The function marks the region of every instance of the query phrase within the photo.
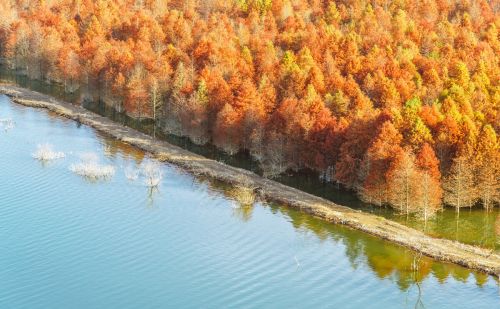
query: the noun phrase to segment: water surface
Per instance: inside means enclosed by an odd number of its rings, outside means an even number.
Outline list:
[[[293,187],[328,199],[336,203],[379,215],[420,230],[431,236],[450,239],[494,250],[500,254],[500,208],[496,208],[489,213],[480,207],[462,210],[458,218],[454,209],[445,208],[426,224],[422,220],[399,215],[389,208],[381,208],[363,203],[351,192],[345,190],[332,183],[325,183],[319,180],[317,174],[303,171],[298,173],[281,175],[276,180]],[[93,96],[100,91],[94,91],[85,86],[73,93],[67,93],[62,85],[55,83],[49,84],[38,80],[34,80],[8,69],[0,64],[0,79],[10,81],[20,86],[44,93],[75,104],[82,104],[84,107],[118,122],[182,147],[198,154],[238,167],[244,168],[260,174],[259,164],[251,159],[249,155],[244,153],[239,153],[233,156],[227,155],[211,145],[202,146],[193,144],[186,138],[163,133],[159,130],[154,128],[150,122],[139,121],[117,112],[113,109],[98,101],[98,96],[89,101],[89,96]]]
[[[16,127],[8,131],[0,130],[0,308],[322,308],[416,308],[495,308],[500,306],[498,279],[456,266],[433,261],[400,247],[347,228],[327,223],[288,208],[256,202],[253,206],[240,205],[232,198],[235,189],[221,183],[194,177],[171,165],[162,165],[165,177],[159,189],[151,191],[141,181],[128,181],[124,174],[124,168],[138,165],[147,157],[143,152],[98,133],[93,129],[56,116],[46,111],[24,107],[11,103],[7,97],[0,95],[0,119],[13,118]],[[116,167],[115,177],[106,181],[91,182],[71,172],[68,166],[80,160],[80,154],[94,151],[103,163]],[[43,165],[31,157],[38,143],[52,143],[55,150],[66,152],[66,158]]]

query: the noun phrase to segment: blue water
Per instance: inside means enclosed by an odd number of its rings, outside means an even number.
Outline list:
[[[370,205],[362,202],[354,193],[345,190],[332,183],[324,183],[319,179],[317,174],[302,170],[297,172],[283,174],[274,179],[282,183],[330,200],[340,205],[344,205],[359,210],[375,214],[419,230],[433,237],[445,238],[494,250],[500,253],[500,207],[486,212],[482,207],[469,208],[460,212],[460,216],[457,217],[455,208],[445,207],[432,218],[426,222],[413,216],[402,215],[389,208]],[[244,153],[229,155],[217,149],[212,145],[197,145],[190,142],[188,138],[165,134],[155,128],[150,121],[139,121],[117,112],[113,108],[101,103],[96,95],[99,91],[93,90],[87,85],[81,85],[80,89],[72,93],[66,92],[64,85],[34,79],[30,79],[21,72],[11,70],[0,63],[0,80],[49,95],[64,101],[79,105],[83,102],[82,106],[101,115],[150,135],[154,135],[158,138],[203,156],[234,166],[258,172],[259,164]]]
[[[324,222],[285,207],[258,202],[251,207],[240,205],[231,198],[233,189],[223,184],[192,176],[171,165],[163,164],[164,179],[158,190],[151,191],[139,180],[130,182],[124,175],[124,168],[139,165],[147,156],[143,152],[111,139],[87,127],[40,110],[15,105],[6,97],[0,95],[0,119],[12,118],[16,126],[7,132],[0,127],[0,308],[416,308],[500,308],[500,297],[497,279],[452,265],[439,263],[402,248],[353,230]],[[95,151],[103,164],[114,165],[117,173],[109,180],[91,182],[71,172],[68,166],[80,160],[80,154]],[[65,158],[44,165],[30,157],[39,143],[51,143],[55,150],[66,152]]]

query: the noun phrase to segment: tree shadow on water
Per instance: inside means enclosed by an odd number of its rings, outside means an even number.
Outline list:
[[[146,207],[149,209],[155,209],[159,208],[158,204],[156,203],[155,202],[159,196],[160,195],[160,191],[158,187],[148,187],[147,190],[147,194]]]

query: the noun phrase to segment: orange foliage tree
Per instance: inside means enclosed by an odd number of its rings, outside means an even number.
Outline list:
[[[133,117],[154,119],[155,125],[168,132],[187,136],[200,145],[209,142],[230,153],[246,151],[261,163],[266,175],[273,175],[291,169],[298,170],[306,168],[318,172],[324,179],[337,182],[357,191],[362,199],[381,205],[387,204],[407,212],[420,212],[426,218],[438,209],[442,195],[445,202],[458,208],[480,201],[487,209],[498,204],[498,144],[500,88],[500,52],[498,7],[494,1],[428,0],[422,6],[410,1],[397,1],[388,6],[387,1],[319,1],[313,0],[277,1],[190,1],[81,0],[21,1],[0,2],[0,52],[7,65],[34,77],[64,84],[68,92],[87,85],[94,97]],[[412,184],[417,178],[423,186],[419,192],[410,190],[404,193],[413,200],[403,204],[398,184]],[[468,196],[457,180],[463,177],[474,196]]]

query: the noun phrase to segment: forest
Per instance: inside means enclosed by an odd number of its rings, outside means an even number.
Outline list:
[[[389,206],[402,213],[415,213],[426,219],[446,205],[457,208],[480,206],[490,210],[500,204],[500,156],[498,134],[500,123],[500,38],[500,2],[491,0],[193,0],[5,0],[0,2],[0,54],[5,64],[33,78],[63,84],[69,93],[84,85],[93,85],[102,101],[133,117],[151,119],[167,132],[188,137],[197,144],[211,143],[229,154],[246,152],[259,162],[266,176],[271,177],[287,171],[314,170],[324,179],[355,191],[362,200],[375,205]]]

